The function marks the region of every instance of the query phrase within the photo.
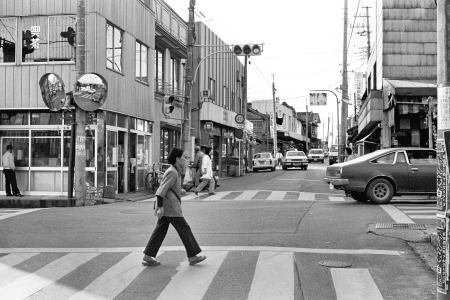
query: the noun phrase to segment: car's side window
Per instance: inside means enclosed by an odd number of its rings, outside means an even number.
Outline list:
[[[404,153],[402,152],[398,152],[397,154],[397,158],[396,163],[406,163],[406,158]]]
[[[437,164],[436,153],[435,151],[430,149],[431,150],[406,150],[407,154],[410,164]]]
[[[395,157],[395,153],[390,153],[373,160],[372,163],[385,164],[393,164],[394,162]]]

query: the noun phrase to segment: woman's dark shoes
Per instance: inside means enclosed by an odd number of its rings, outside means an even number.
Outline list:
[[[6,196],[10,197],[14,195],[11,194],[6,194]]]
[[[14,196],[21,197],[23,197],[23,195],[19,193],[15,194],[14,195]]]

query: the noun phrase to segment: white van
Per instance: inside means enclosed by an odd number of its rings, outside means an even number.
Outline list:
[[[334,144],[336,145],[331,145],[329,152],[329,165],[333,165],[335,163],[339,162],[338,157],[339,156],[338,149],[338,145]]]

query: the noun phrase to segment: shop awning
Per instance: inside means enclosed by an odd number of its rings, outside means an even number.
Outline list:
[[[364,138],[366,138],[372,134],[378,127],[379,122],[377,121],[373,121],[375,122],[371,122],[362,129],[351,142],[354,143],[358,142],[359,141]]]
[[[388,84],[389,92],[396,95],[404,95],[425,96],[433,96],[437,95],[437,84],[436,80],[400,80],[384,79]]]
[[[381,130],[382,129],[377,126],[371,130],[369,134],[368,134],[356,142],[353,143],[358,144],[359,144],[367,142],[374,143],[372,140],[377,139],[377,138],[379,135],[379,133]]]

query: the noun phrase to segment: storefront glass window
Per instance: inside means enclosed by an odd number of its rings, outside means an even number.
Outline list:
[[[127,125],[127,116],[124,115],[120,115],[119,113],[118,118],[117,122],[118,122],[117,126],[120,127],[125,128],[129,127]]]
[[[69,166],[70,150],[70,143],[71,133],[69,130],[65,130],[64,133],[63,158],[63,167],[67,167]]]
[[[94,131],[86,130],[86,167],[94,167],[96,166],[95,157],[96,152],[95,145],[95,133]]]
[[[32,151],[31,164],[32,167],[61,167],[61,142],[60,133],[55,130],[33,130],[31,133],[31,147]]]
[[[116,126],[116,115],[115,113],[107,112],[106,113],[106,125],[115,126]]]
[[[31,115],[31,125],[57,125],[62,124],[61,114],[57,112],[53,113],[41,112],[32,112]]]
[[[107,140],[108,144],[107,149],[107,167],[117,167],[118,156],[117,139],[117,132],[112,131],[108,131],[107,134]]]
[[[6,150],[6,146],[11,145],[13,146],[13,152],[15,160],[15,167],[29,167],[29,144],[28,131],[1,131],[2,151],[2,155]]]
[[[1,116],[0,125],[27,125],[29,124],[28,117],[28,113],[24,112],[12,111],[8,112],[1,113]]]

